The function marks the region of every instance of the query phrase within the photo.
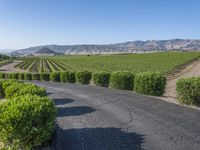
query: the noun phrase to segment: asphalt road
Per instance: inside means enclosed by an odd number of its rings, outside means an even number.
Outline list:
[[[137,94],[130,92],[98,87],[89,85],[66,84],[62,83],[41,82],[35,81],[37,85],[46,87],[49,97],[53,98],[58,109],[57,127],[53,144],[56,150],[136,150],[140,149],[153,150],[200,150],[200,111],[174,104],[154,98]]]

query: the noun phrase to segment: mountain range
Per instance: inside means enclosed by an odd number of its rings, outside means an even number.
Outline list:
[[[65,54],[103,54],[124,53],[142,53],[146,52],[165,51],[175,51],[173,50],[180,51],[200,51],[200,40],[180,39],[174,39],[170,40],[158,40],[138,41],[127,42],[114,44],[97,45],[93,44],[75,45],[48,45],[32,47],[24,49],[16,50],[8,54],[18,56],[23,55],[30,55],[36,53],[42,49],[47,48],[54,53]]]

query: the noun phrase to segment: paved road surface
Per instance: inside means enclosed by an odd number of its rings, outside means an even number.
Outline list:
[[[36,85],[47,87],[47,90],[50,97],[54,99],[59,111],[57,121],[57,130],[54,141],[54,145],[57,150],[137,150],[141,149],[152,150],[200,150],[200,111],[189,108],[153,98],[136,94],[131,92],[115,90],[106,88],[97,87],[89,85],[83,85],[69,84],[45,82],[40,82],[36,81]]]

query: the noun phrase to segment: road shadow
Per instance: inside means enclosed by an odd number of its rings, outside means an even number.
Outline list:
[[[86,106],[74,106],[70,107],[58,107],[58,117],[62,117],[73,116],[78,116],[83,115],[85,114],[94,112],[95,110],[94,108]]]
[[[54,93],[52,92],[47,92],[47,96],[49,96]]]
[[[74,102],[74,101],[75,100],[66,98],[62,98],[60,99],[53,99],[56,106],[57,105],[62,105]]]
[[[57,126],[52,145],[52,149],[61,150],[113,150],[139,150],[143,149],[141,147],[142,143],[144,143],[144,136],[136,133],[128,133],[123,131],[119,128],[110,128],[112,127],[104,128],[91,128],[71,129],[63,129]]]

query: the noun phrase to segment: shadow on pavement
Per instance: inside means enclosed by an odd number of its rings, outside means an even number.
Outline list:
[[[74,100],[66,98],[62,98],[64,99],[53,99],[56,106],[57,105],[62,105],[74,102]]]
[[[65,129],[65,130],[59,127],[57,127],[54,138],[52,146],[52,149],[61,150],[101,150],[142,150],[141,146],[144,141],[144,137],[145,136],[134,133],[127,133],[123,131],[119,128],[110,128],[112,127],[106,128],[92,128],[72,129]]]
[[[74,116],[84,115],[85,114],[94,112],[95,110],[94,108],[86,106],[73,106],[71,107],[58,107],[58,117],[61,117]]]

